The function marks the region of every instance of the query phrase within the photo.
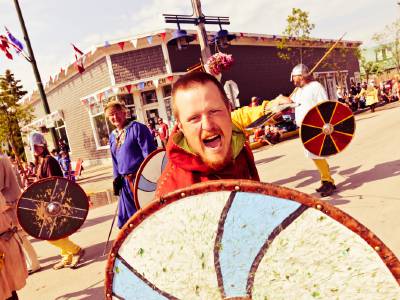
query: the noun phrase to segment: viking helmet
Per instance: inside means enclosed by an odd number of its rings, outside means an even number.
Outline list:
[[[44,146],[48,145],[47,144],[45,137],[42,134],[38,132],[33,132],[30,137],[30,141],[31,149],[33,149],[34,145]]]
[[[307,66],[303,64],[298,64],[293,68],[291,73],[290,80],[293,81],[293,76],[304,76],[308,74],[309,72],[309,70]]]

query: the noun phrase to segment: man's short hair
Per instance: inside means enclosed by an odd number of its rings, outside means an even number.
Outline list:
[[[172,109],[175,119],[179,120],[178,113],[178,109],[176,106],[175,101],[176,95],[179,90],[185,90],[193,87],[197,85],[203,85],[209,82],[213,83],[218,89],[228,110],[230,109],[230,105],[229,100],[225,92],[223,87],[219,81],[212,75],[208,73],[202,72],[192,72],[187,74],[186,74],[180,78],[173,84],[172,93]]]
[[[126,108],[125,104],[119,101],[115,100],[108,102],[104,108],[104,112],[107,117],[107,111],[113,108],[117,109],[118,110],[126,110]]]

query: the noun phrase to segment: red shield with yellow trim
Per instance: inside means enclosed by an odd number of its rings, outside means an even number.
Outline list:
[[[315,155],[324,157],[334,155],[344,150],[352,140],[355,130],[355,120],[351,110],[345,105],[339,102],[333,101],[328,101],[319,104],[309,110],[309,111],[304,118],[300,128],[300,136],[303,144],[306,149]]]

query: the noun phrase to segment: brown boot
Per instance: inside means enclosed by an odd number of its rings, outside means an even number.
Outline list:
[[[323,190],[324,184],[325,184],[329,181],[322,181],[320,187],[314,190],[317,192],[321,192]]]
[[[325,181],[322,186],[320,190],[320,193],[321,197],[326,197],[332,195],[336,189],[336,186],[331,182],[329,182]]]
[[[76,268],[78,265],[85,252],[85,250],[84,249],[80,249],[80,250],[77,254],[73,255],[73,257],[70,265],[68,266],[71,268]]]

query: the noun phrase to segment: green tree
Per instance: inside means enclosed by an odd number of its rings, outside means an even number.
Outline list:
[[[283,32],[283,37],[278,44],[278,57],[284,60],[293,60],[296,54],[293,52],[293,48],[288,45],[290,40],[297,44],[296,47],[299,52],[300,63],[302,63],[305,50],[304,51],[304,47],[307,43],[307,40],[309,40],[311,31],[315,28],[315,24],[311,23],[309,19],[309,13],[298,8],[292,8],[292,14],[288,16],[286,20],[287,24],[285,29]]]
[[[18,160],[24,153],[24,148],[19,125],[25,125],[31,122],[33,118],[33,107],[30,105],[23,105],[18,102],[27,92],[23,90],[20,80],[16,80],[10,70],[6,70],[5,75],[0,78],[0,140],[5,141],[8,143]]]
[[[379,44],[379,47],[387,53],[388,60],[391,61],[397,70],[398,73],[400,73],[400,19],[397,20],[390,24],[386,26],[382,32],[374,34],[372,39]]]
[[[363,57],[361,57],[361,70],[364,75],[367,82],[368,82],[370,76],[373,75],[378,75],[382,74],[383,70],[383,68],[381,64],[373,61],[368,61]]]

